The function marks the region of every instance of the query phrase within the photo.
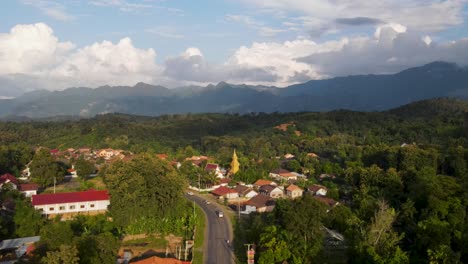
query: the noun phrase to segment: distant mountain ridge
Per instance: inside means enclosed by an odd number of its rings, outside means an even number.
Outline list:
[[[468,68],[445,62],[434,62],[423,66],[408,69],[395,74],[379,75],[363,75],[340,77],[324,80],[314,80],[284,88],[229,84],[224,82],[204,87],[192,86],[173,89],[138,82],[135,86],[103,86],[95,89],[83,87],[71,88],[61,91],[34,91],[13,99],[0,100],[0,118],[22,117],[35,118],[43,118],[55,116],[73,116],[90,117],[100,114],[117,112],[128,114],[154,116],[168,114],[216,112],[242,113],[255,112],[277,112],[324,111],[339,109],[363,111],[379,111],[389,109],[420,100],[441,97],[468,98]]]

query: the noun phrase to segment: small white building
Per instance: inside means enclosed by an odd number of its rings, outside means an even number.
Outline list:
[[[26,197],[31,197],[32,195],[36,195],[39,188],[39,186],[38,184],[30,183],[28,184],[20,184],[20,191],[25,194]]]
[[[105,212],[110,203],[110,198],[108,192],[105,190],[100,191],[94,190],[87,190],[89,191],[48,194],[33,195],[31,198],[31,202],[35,209],[40,211],[46,215],[66,214],[75,213],[86,213],[95,212],[93,213]]]
[[[320,196],[326,196],[328,189],[324,186],[316,184],[314,184],[308,187],[308,192],[313,195]]]

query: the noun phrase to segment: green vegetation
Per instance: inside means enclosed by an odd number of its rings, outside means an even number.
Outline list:
[[[346,239],[340,251],[342,260],[351,263],[468,263],[468,115],[468,102],[442,99],[417,103],[386,112],[363,113],[347,111],[335,111],[327,113],[253,114],[244,115],[228,114],[170,115],[155,118],[120,115],[105,115],[81,121],[6,123],[0,123],[0,171],[17,174],[32,155],[30,149],[24,145],[67,148],[84,146],[120,148],[138,153],[131,161],[117,162],[100,172],[112,196],[110,214],[114,221],[111,230],[93,233],[83,232],[81,228],[72,228],[74,222],[55,222],[41,227],[41,223],[17,230],[8,224],[18,220],[11,218],[1,218],[0,236],[8,237],[17,233],[28,234],[39,231],[44,237],[43,249],[62,258],[60,244],[77,248],[80,263],[95,263],[116,247],[111,238],[123,233],[174,233],[189,238],[193,233],[194,220],[191,206],[182,198],[182,191],[187,184],[209,184],[215,177],[183,160],[187,157],[202,154],[208,156],[223,167],[229,168],[234,148],[240,165],[233,182],[242,181],[251,183],[258,179],[267,177],[269,171],[282,167],[306,174],[310,179],[297,184],[304,187],[317,182],[329,188],[328,196],[340,201],[341,205],[331,208],[308,196],[294,200],[279,200],[274,211],[260,215],[254,214],[236,224],[234,245],[239,260],[245,260],[245,243],[255,243],[257,247],[256,259],[260,263],[324,263],[329,261],[330,245],[325,228],[339,232]],[[54,163],[46,153],[36,152],[31,169],[43,169],[45,177],[37,180],[43,185],[50,184],[51,175],[60,176],[60,164]],[[81,254],[89,244],[100,245],[106,238],[110,240],[100,253],[91,253],[85,261]],[[182,161],[182,167],[177,171],[167,162],[156,158],[154,153],[167,153],[170,160]],[[285,123],[293,124],[283,131],[274,127]],[[290,152],[296,157],[290,161],[281,157]],[[335,177],[321,179],[320,174],[329,174]],[[30,212],[20,210],[21,215],[31,215]]]
[[[194,264],[202,264],[203,262],[203,249],[205,237],[206,219],[205,215],[201,208],[200,209],[197,205],[195,208],[196,222],[195,231],[194,252],[192,262]]]

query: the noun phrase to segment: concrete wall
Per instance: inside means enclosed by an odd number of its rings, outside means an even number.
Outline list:
[[[55,204],[35,206],[35,210],[41,210],[42,214],[50,215],[53,214],[61,214],[72,213],[87,212],[107,210],[108,205],[110,204],[110,200],[104,200],[100,201],[81,202],[75,203],[67,203]]]

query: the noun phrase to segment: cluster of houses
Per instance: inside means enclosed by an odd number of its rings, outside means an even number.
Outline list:
[[[33,195],[37,194],[38,188],[39,190],[39,185],[34,183],[19,183],[18,179],[14,176],[8,173],[7,173],[0,176],[0,188],[1,190],[4,186],[4,185],[8,186],[13,189],[17,190],[25,194],[26,197],[30,197]]]
[[[305,190],[296,185],[291,183],[304,176],[300,174],[282,169],[271,171],[269,176],[275,180],[258,179],[255,183],[249,185],[239,184],[234,187],[229,187],[227,181],[221,183],[219,187],[211,191],[211,194],[218,199],[225,200],[238,210],[242,214],[249,214],[253,212],[271,212],[274,208],[275,204],[275,200],[283,198],[286,199],[294,199],[299,198],[306,194],[311,195],[317,200],[331,207],[336,206],[338,202],[330,198],[326,197],[328,191],[327,187],[316,184],[309,185]]]
[[[51,155],[58,158],[63,158],[69,160],[73,158],[76,159],[82,156],[86,159],[92,159],[96,160],[100,158],[106,160],[117,159],[121,159],[126,158],[126,152],[128,156],[132,154],[122,150],[115,150],[111,148],[93,150],[93,149],[86,147],[82,147],[77,149],[71,148],[62,151],[58,149],[51,149],[50,152]]]

